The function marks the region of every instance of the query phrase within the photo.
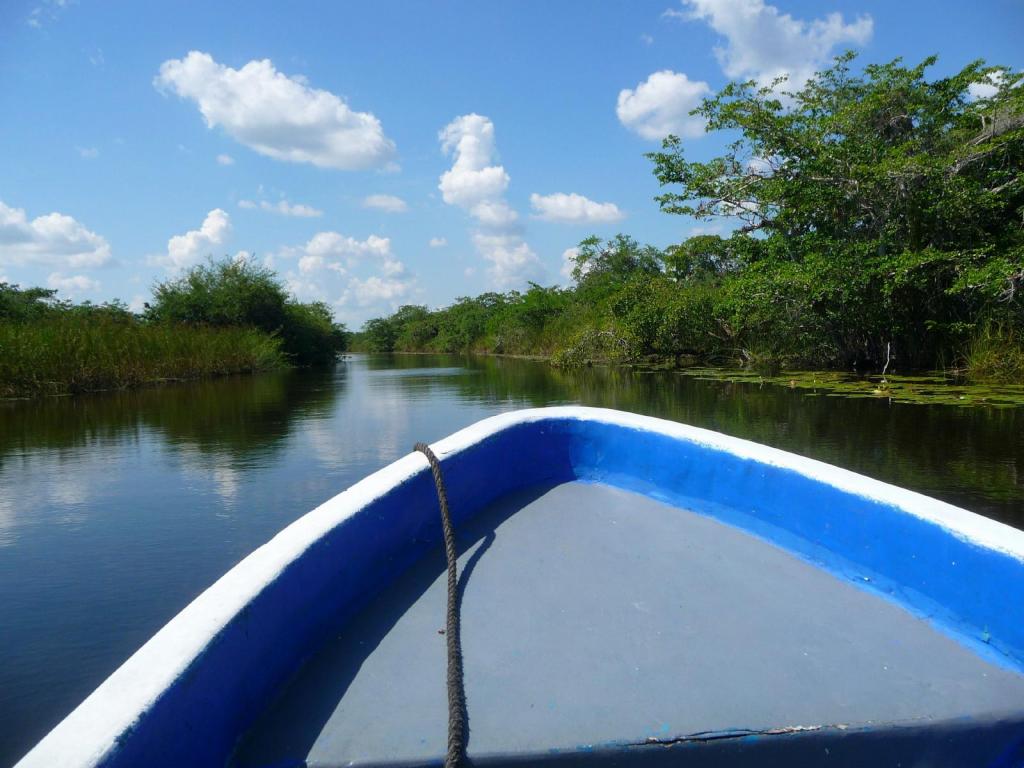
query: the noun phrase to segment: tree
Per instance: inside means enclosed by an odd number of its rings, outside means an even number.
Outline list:
[[[273,272],[247,259],[226,259],[196,266],[179,278],[158,283],[153,288],[154,298],[143,316],[150,323],[178,323],[215,326],[249,326],[281,337],[285,354],[297,365],[322,365],[332,363],[339,352],[345,349],[347,336],[344,326],[335,323],[329,307],[321,302],[303,304],[292,299]]]
[[[18,285],[0,281],[0,320],[8,320],[21,322],[35,320],[40,318],[52,310],[57,303],[55,298],[56,290],[37,287],[22,289]]]
[[[578,246],[574,261],[573,278],[579,283],[586,281],[593,283],[609,279],[621,281],[637,273],[652,274],[660,274],[662,255],[659,250],[649,245],[641,246],[635,239],[623,234],[619,234],[606,242],[595,236],[584,239]]]
[[[993,316],[1020,315],[1017,287],[1024,276],[1024,92],[1021,74],[975,62],[949,78],[927,79],[934,57],[908,68],[899,60],[853,72],[849,53],[797,91],[786,92],[784,80],[762,88],[751,82],[731,84],[694,111],[707,120],[708,130],[739,133],[723,155],[704,162],[687,161],[681,140],[667,137],[661,151],[649,154],[658,181],[671,189],[657,198],[663,211],[708,220],[724,217],[737,223],[737,234],[729,241],[747,266],[736,276],[758,303],[755,314],[763,318],[773,305],[788,314],[761,326],[779,331],[788,323],[812,324],[833,351],[832,364],[879,363],[894,344],[906,363],[926,364]],[[668,256],[673,269],[686,271],[694,263],[692,247]],[[999,82],[995,96],[973,100],[971,84]],[[786,262],[798,265],[781,284],[775,277]]]
[[[394,323],[388,318],[374,318],[365,323],[362,330],[363,343],[368,352],[390,352],[394,350],[397,337],[397,329]]]
[[[729,240],[716,235],[700,235],[689,238],[681,244],[668,247],[663,255],[667,274],[679,282],[703,282],[712,281],[739,268],[739,262],[736,252]]]

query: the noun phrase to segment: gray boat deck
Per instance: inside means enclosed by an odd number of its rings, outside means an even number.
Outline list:
[[[763,541],[702,516],[604,485],[570,483],[506,497],[457,530],[463,584],[462,631],[470,734],[469,756],[539,754],[582,747],[676,739],[689,735],[844,725],[852,728],[889,723],[918,724],[1020,710],[1024,697],[1024,675],[990,664],[953,639],[895,605],[839,579]],[[311,662],[253,728],[235,756],[237,766],[388,764],[437,760],[446,750],[444,562],[440,547],[390,587]]]

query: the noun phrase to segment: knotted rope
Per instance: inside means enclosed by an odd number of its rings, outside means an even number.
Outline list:
[[[444,768],[457,768],[462,765],[465,749],[466,715],[458,601],[457,553],[445,486],[439,460],[427,444],[421,442],[414,445],[414,450],[423,453],[429,462],[436,488],[440,508],[447,566],[447,602],[446,625],[447,660],[448,734],[448,749]]]

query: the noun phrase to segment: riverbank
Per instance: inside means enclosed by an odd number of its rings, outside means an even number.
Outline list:
[[[785,388],[813,397],[883,400],[892,403],[1004,409],[1024,407],[1024,383],[970,380],[960,371],[920,371],[896,374],[865,373],[819,370],[795,370],[759,371],[749,367],[705,365],[694,359],[651,359],[628,362],[595,361],[583,366],[568,367],[551,365],[552,356],[474,351],[461,354],[465,357],[486,360],[543,363],[549,365],[552,376],[571,376],[582,370],[605,370],[610,374],[672,374],[698,381]],[[434,360],[445,355],[427,351],[396,351],[390,356],[396,364],[403,358]]]
[[[488,352],[549,355],[558,367],[686,358],[707,366],[740,365],[772,376],[784,370],[826,370],[882,373],[955,369],[973,381],[1024,383],[1024,231],[1019,227],[1024,153],[1024,89],[1014,87],[1024,75],[975,62],[951,77],[937,79],[928,73],[933,57],[909,68],[899,61],[854,69],[850,55],[839,58],[787,101],[749,83],[730,85],[697,107],[712,133],[725,132],[729,140],[721,155],[700,160],[688,158],[688,143],[670,135],[648,157],[662,193],[655,198],[664,212],[700,222],[702,232],[666,246],[643,243],[624,233],[605,239],[593,235],[564,251],[560,284],[460,297],[445,307],[406,306],[366,322],[355,343],[366,351]],[[1007,84],[989,99],[974,99],[971,84],[998,71]],[[914,119],[891,120],[915,104]]]
[[[162,383],[296,367],[330,366],[347,345],[345,326],[336,323],[329,308],[321,302],[301,303],[293,298],[273,272],[248,260],[227,259],[193,267],[177,279],[155,284],[152,299],[139,314],[120,302],[75,304],[57,298],[54,289],[24,288],[0,281],[0,398],[23,398],[131,388]]]
[[[59,315],[31,323],[0,322],[0,398],[23,398],[131,388],[177,381],[285,368],[289,365],[280,339],[252,328],[220,328],[174,325],[148,325],[130,319],[95,317],[86,320]]]

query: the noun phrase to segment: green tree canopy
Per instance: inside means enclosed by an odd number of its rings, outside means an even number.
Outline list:
[[[224,327],[250,326],[281,337],[284,351],[294,363],[301,365],[328,364],[346,347],[346,333],[344,327],[334,322],[330,308],[322,302],[300,303],[291,298],[284,287],[272,271],[247,259],[226,259],[193,267],[179,278],[158,283],[153,288],[153,302],[146,308],[145,319],[152,323],[178,323]]]
[[[784,80],[762,88],[751,82],[731,84],[694,111],[707,121],[708,130],[736,136],[723,155],[706,161],[688,161],[682,140],[669,136],[660,152],[650,153],[656,178],[669,190],[657,198],[664,211],[704,220],[727,219],[737,228],[729,243],[736,264],[744,263],[726,318],[737,333],[768,334],[814,348],[832,364],[878,363],[896,345],[904,362],[924,364],[994,319],[1019,319],[1021,306],[1016,292],[1024,275],[1024,91],[1021,74],[976,62],[950,77],[928,79],[934,57],[910,68],[899,60],[854,71],[849,53],[797,91],[786,92]],[[708,242],[687,241],[667,259],[677,272],[709,259]],[[973,99],[971,85],[998,83],[995,95]]]

